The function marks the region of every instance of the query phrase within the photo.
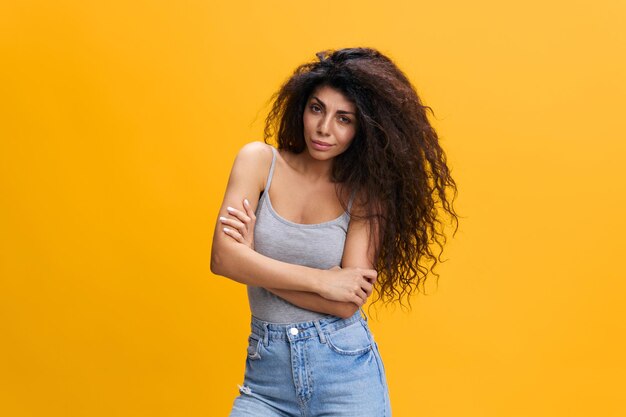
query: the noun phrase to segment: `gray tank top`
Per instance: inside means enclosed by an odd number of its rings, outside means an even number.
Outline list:
[[[256,222],[254,232],[254,245],[257,252],[280,261],[320,269],[329,269],[334,266],[340,266],[350,217],[349,212],[351,208],[354,196],[353,191],[348,204],[348,210],[336,219],[322,223],[314,224],[303,224],[295,223],[283,218],[273,209],[270,199],[269,193],[277,155],[277,150],[272,145],[273,157],[267,181],[256,210]],[[315,320],[330,316],[298,307],[260,287],[248,286],[248,297],[252,315],[261,320],[276,323],[291,323]]]

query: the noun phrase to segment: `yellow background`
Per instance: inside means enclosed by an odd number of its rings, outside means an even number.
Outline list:
[[[439,288],[413,300],[413,310],[372,309],[371,323],[387,368],[394,417],[624,416],[626,286],[624,282],[625,187],[626,5],[621,1],[529,1],[513,3],[492,0],[423,2],[375,1],[261,2],[157,1],[4,1],[0,8],[0,411],[3,416],[226,416],[242,380],[249,313],[244,286],[209,273],[211,236],[234,155],[244,143],[260,139],[269,97],[298,64],[313,59],[317,50],[370,45],[389,55],[408,74],[426,104],[435,109],[435,123],[459,189],[460,231],[445,249]]]

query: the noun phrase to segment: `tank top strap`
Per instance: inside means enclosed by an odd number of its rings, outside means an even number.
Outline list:
[[[267,193],[271,184],[272,179],[274,171],[276,158],[277,151],[276,148],[270,145],[271,148],[273,152],[273,156],[267,180],[265,185],[264,192]]]
[[[351,211],[352,205],[356,194],[356,190],[353,190],[350,197],[347,209],[348,213],[352,212]]]

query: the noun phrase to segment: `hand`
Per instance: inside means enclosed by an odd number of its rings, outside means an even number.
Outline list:
[[[376,270],[355,267],[343,268],[336,266],[324,272],[322,284],[322,289],[318,292],[324,298],[335,301],[348,302],[352,302],[361,307],[372,293],[374,284],[377,278],[377,274]]]
[[[226,227],[223,228],[224,233],[231,237],[238,242],[244,244],[254,250],[254,229],[256,220],[256,216],[247,199],[243,199],[243,204],[245,212],[228,206],[227,210],[232,218],[220,217],[219,219]]]

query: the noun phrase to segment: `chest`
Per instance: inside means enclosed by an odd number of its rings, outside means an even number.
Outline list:
[[[282,217],[292,222],[302,224],[317,224],[327,222],[336,219],[344,214],[344,209],[342,205],[342,200],[347,205],[346,197],[339,194],[336,184],[327,184],[305,185],[297,179],[283,176],[282,178],[275,177],[269,192],[269,196],[273,209]]]

